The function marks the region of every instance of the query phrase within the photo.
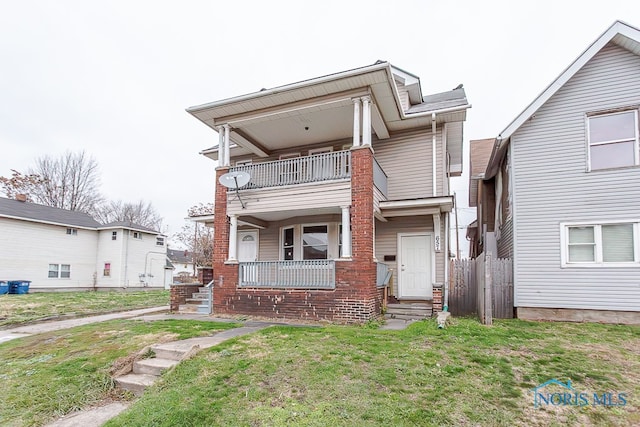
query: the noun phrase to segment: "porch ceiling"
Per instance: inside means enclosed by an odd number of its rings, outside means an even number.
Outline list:
[[[330,214],[340,214],[341,212],[340,207],[327,207],[325,208],[301,209],[271,212],[252,214],[252,217],[265,222],[271,222],[280,221],[291,218],[296,217],[310,216]],[[242,220],[243,216],[240,216],[239,220]]]
[[[453,199],[450,195],[443,197],[436,197],[420,199],[389,201],[382,201],[379,205],[382,217],[386,218],[402,216],[428,215],[451,211],[453,207]]]

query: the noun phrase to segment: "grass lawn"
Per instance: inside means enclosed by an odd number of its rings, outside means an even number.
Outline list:
[[[169,304],[169,291],[161,290],[157,291],[130,292],[74,292],[36,293],[20,295],[0,295],[0,328],[4,328],[61,315],[82,315],[99,314],[125,310],[167,305]]]
[[[0,400],[0,426],[38,426],[77,409],[86,407],[108,399],[128,398],[127,394],[114,390],[109,371],[114,361],[140,351],[147,345],[210,334],[216,330],[228,329],[239,325],[228,323],[166,320],[150,322],[127,320],[116,320],[23,338],[0,344],[0,388],[2,396]]]
[[[640,327],[560,323],[534,323],[515,320],[497,321],[493,327],[484,327],[473,319],[454,318],[446,330],[438,330],[435,321],[419,322],[400,332],[363,327],[330,326],[321,328],[272,327],[255,334],[235,339],[201,353],[166,375],[126,412],[109,422],[106,426],[205,426],[218,425],[241,426],[381,426],[448,425],[455,426],[640,425]],[[532,388],[552,378],[565,382],[571,380],[575,391],[589,393],[626,392],[627,406],[546,407],[534,409]],[[551,386],[548,392],[563,392],[559,386]]]

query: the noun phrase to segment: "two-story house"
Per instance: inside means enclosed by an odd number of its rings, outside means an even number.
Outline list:
[[[453,204],[448,178],[462,173],[462,133],[468,105],[462,86],[448,92],[423,96],[420,78],[380,60],[375,64],[189,108],[188,112],[219,133],[219,144],[201,153],[218,162],[215,195],[213,264],[215,284],[213,292],[213,312],[357,322],[377,317],[381,313],[382,287],[389,269],[393,272],[392,296],[402,303],[433,303],[434,309],[440,309],[448,265],[448,223]],[[235,192],[232,178],[242,171],[250,181]]]
[[[31,282],[30,292],[162,288],[171,283],[165,278],[166,258],[166,235],[142,226],[126,222],[115,222],[103,225],[86,213],[55,208],[28,202],[23,195],[16,200],[0,197],[0,280],[26,280]]]
[[[497,137],[481,183],[475,185],[486,195],[479,199],[484,215],[478,218],[477,229],[484,247],[493,246],[498,256],[513,258],[514,301],[518,317],[528,319],[586,320],[640,324],[640,149],[639,145],[640,75],[640,30],[620,22],[616,22],[591,45],[519,115]],[[483,144],[472,144],[472,158],[482,158]]]

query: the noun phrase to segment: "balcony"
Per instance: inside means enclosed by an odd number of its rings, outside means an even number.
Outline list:
[[[233,167],[229,170],[247,172],[251,177],[250,182],[241,190],[274,187],[344,179],[350,178],[351,174],[350,165],[351,155],[350,151],[339,151],[289,159]]]
[[[294,289],[335,289],[335,260],[302,260],[300,261],[267,261],[239,262],[239,287]]]

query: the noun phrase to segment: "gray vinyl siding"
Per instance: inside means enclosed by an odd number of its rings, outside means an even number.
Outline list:
[[[432,186],[432,138],[430,130],[422,129],[393,135],[389,140],[374,141],[373,146],[376,158],[388,177],[388,200],[400,200],[430,197],[434,196]],[[442,191],[443,164],[442,160],[442,141],[441,137],[442,127],[438,127],[436,141],[436,160],[437,192]],[[435,194],[439,196],[443,194]]]
[[[498,254],[497,254],[499,258],[511,258],[513,255],[513,223],[512,219],[507,219],[502,225],[500,229],[500,237],[497,241],[497,246]]]
[[[280,231],[282,227],[297,226],[304,224],[329,224],[329,246],[330,258],[338,258],[338,237],[337,226],[341,221],[341,215],[336,214],[334,215],[329,214],[327,215],[305,216],[293,217],[285,220],[270,222],[268,227],[259,231],[259,251],[258,260],[263,261],[271,261],[280,260]],[[296,245],[296,253],[299,248],[299,241]]]
[[[514,264],[516,305],[522,307],[540,307],[639,311],[640,307],[640,264],[632,267],[561,268],[560,222],[589,222],[603,220],[640,220],[640,167],[586,172],[587,156],[585,113],[633,105],[640,103],[640,57],[609,43],[577,73],[511,137],[512,150],[515,228],[515,251]]]
[[[398,290],[397,265],[396,261],[384,261],[384,255],[392,255],[397,257],[398,253],[397,242],[397,237],[398,233],[409,233],[420,232],[433,233],[433,221],[432,216],[417,216],[413,217],[397,217],[391,218],[386,222],[376,221],[375,242],[375,254],[378,261],[387,264],[393,271],[393,295],[398,295]],[[444,270],[445,254],[444,245],[442,245],[443,249],[440,253],[435,253],[436,278],[436,282],[443,283],[444,279]],[[444,242],[444,216],[441,217],[441,237]]]

